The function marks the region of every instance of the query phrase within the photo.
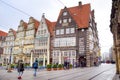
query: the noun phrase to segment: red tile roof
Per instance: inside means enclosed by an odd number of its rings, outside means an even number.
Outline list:
[[[88,28],[89,24],[90,15],[91,13],[91,9],[90,4],[83,4],[85,5],[78,6],[67,8],[67,9],[72,17],[76,22],[78,26],[78,28]],[[63,9],[61,9],[60,13],[58,18],[59,18],[63,11]]]
[[[7,36],[7,33],[1,30],[0,31],[0,36]]]
[[[54,32],[53,32],[56,22],[51,22],[47,19],[45,18],[48,28],[49,31],[52,36],[53,36]]]
[[[25,22],[24,21],[23,25],[26,30],[27,27],[27,23]]]
[[[41,23],[37,20],[35,19],[33,19],[35,24],[34,23],[35,27],[35,28],[37,32],[38,27],[40,24]]]
[[[27,27],[27,23],[22,20],[19,22],[23,22],[22,27],[23,25],[25,30]]]

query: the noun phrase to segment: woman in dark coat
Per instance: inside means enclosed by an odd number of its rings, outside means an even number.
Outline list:
[[[18,79],[21,79],[21,77],[23,73],[24,69],[24,65],[22,60],[19,60],[17,66],[18,75]]]

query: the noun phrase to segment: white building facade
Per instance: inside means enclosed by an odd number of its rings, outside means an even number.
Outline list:
[[[53,23],[46,19],[43,13],[40,23],[40,24],[37,31],[35,41],[35,54],[38,54],[39,58],[39,63],[44,66],[47,64],[48,64],[52,63],[50,62],[51,54],[51,42],[52,38],[50,38],[54,35],[52,35],[53,31]]]
[[[13,54],[14,56],[13,50],[14,52],[14,41],[16,37],[16,34],[15,30],[14,30],[10,28],[6,37],[4,44],[4,50],[2,58],[3,56],[3,60],[4,64],[10,63],[14,63],[13,58],[14,58]]]

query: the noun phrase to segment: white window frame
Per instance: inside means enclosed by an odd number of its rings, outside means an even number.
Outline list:
[[[69,28],[66,28],[66,34],[69,34],[70,32]]]
[[[67,14],[66,10],[64,13],[63,11],[63,16],[66,16]]]
[[[61,29],[60,32],[60,34],[64,34],[64,29]]]
[[[71,28],[70,31],[70,33],[75,33],[75,28]]]
[[[71,20],[73,19],[69,18],[69,22],[73,21]]]
[[[62,20],[59,20],[60,25],[62,22]]]
[[[60,30],[56,30],[56,35],[59,35],[60,34]]]
[[[67,23],[67,19],[63,19],[63,23]]]

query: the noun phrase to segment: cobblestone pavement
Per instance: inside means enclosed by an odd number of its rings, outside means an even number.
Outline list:
[[[115,65],[111,64],[103,64],[98,67],[93,67],[79,68],[75,68],[67,70],[59,70],[53,71],[55,70],[49,71],[45,70],[47,69],[42,70],[38,70],[37,72],[37,76],[35,78],[33,75],[33,69],[25,69],[24,73],[21,80],[112,80],[115,74]],[[19,80],[17,79],[18,75],[17,70],[12,70],[12,72],[10,73],[6,72],[8,71],[4,69],[0,69],[0,80]]]
[[[120,74],[116,74],[113,78],[113,80],[120,80]]]

